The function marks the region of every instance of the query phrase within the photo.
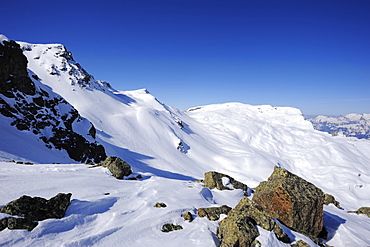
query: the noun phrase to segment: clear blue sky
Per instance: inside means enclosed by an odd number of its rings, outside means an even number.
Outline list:
[[[29,1],[11,0],[1,4],[1,14],[0,31],[10,39],[35,43],[63,43],[73,54],[75,59],[96,79],[109,81],[115,89],[126,90],[146,88],[163,103],[185,110],[190,107],[214,103],[237,102],[252,104],[269,104],[275,106],[291,106],[300,108],[305,115],[322,114],[335,115],[353,113],[370,113],[370,0],[269,0],[192,0],[70,1],[49,1],[39,0]]]

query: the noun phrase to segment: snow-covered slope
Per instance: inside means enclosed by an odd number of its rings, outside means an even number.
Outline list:
[[[327,132],[333,135],[342,135],[350,137],[355,137],[361,139],[370,139],[370,114],[348,114],[348,115],[337,117],[329,117],[321,115],[311,119],[307,119],[313,124],[314,128],[318,130]]]
[[[36,246],[108,246],[215,246],[219,243],[216,237],[217,223],[198,217],[191,223],[183,222],[180,214],[188,210],[195,212],[196,208],[227,204],[233,208],[243,195],[242,191],[224,191],[210,190],[190,181],[203,178],[204,172],[213,170],[228,174],[253,188],[270,175],[276,165],[283,167],[320,187],[325,192],[334,195],[344,210],[325,205],[325,223],[329,231],[328,245],[341,246],[369,246],[370,219],[365,216],[347,214],[345,210],[355,210],[361,206],[370,206],[369,174],[370,146],[369,141],[336,137],[314,130],[311,123],[305,120],[298,109],[288,107],[256,106],[236,103],[202,106],[183,111],[168,106],[160,102],[145,89],[133,91],[119,91],[112,88],[105,82],[97,81],[77,64],[64,46],[58,44],[38,45],[20,43],[29,62],[28,69],[40,78],[40,82],[62,97],[95,126],[97,142],[104,145],[107,155],[119,156],[130,164],[136,174],[141,173],[144,178],[140,181],[116,180],[103,168],[89,168],[81,164],[67,165],[36,164],[31,167],[4,162],[0,164],[0,185],[3,189],[0,194],[0,205],[24,195],[51,197],[60,192],[73,192],[73,200],[66,217],[61,220],[49,220],[41,222],[32,232],[3,230],[0,234],[0,245]],[[278,241],[272,233],[260,229],[261,235],[259,239],[263,246],[289,246]],[[163,224],[169,222],[181,224],[184,230],[164,234],[159,230]],[[39,151],[37,146],[30,146],[28,153],[48,153],[47,149]],[[160,210],[152,206],[157,202],[165,202],[169,207]],[[294,232],[295,240],[303,239],[315,246],[308,238]],[[55,162],[61,162],[55,155]]]

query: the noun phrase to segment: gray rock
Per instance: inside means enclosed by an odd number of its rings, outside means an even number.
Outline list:
[[[232,217],[228,217],[224,219],[218,224],[220,225],[218,229],[217,237],[221,239],[221,243],[220,247],[250,247],[254,241],[259,235],[257,228],[255,227],[252,219],[248,217],[238,217],[236,218]]]
[[[180,216],[184,218],[184,220],[189,220],[187,221],[192,222],[193,221],[193,217],[191,213],[188,211],[186,212]]]
[[[204,186],[209,188],[211,189],[216,188],[220,190],[231,190],[231,188],[224,185],[222,179],[223,178],[225,178],[229,179],[230,184],[236,189],[241,189],[247,192],[248,186],[236,180],[230,176],[228,175],[212,171],[210,172],[206,172],[204,176]]]
[[[267,214],[262,207],[255,202],[251,200],[250,201],[247,197],[243,197],[240,201],[235,208],[233,208],[229,213],[227,218],[236,219],[246,217],[252,218],[256,225],[257,225],[268,231],[273,231],[279,240],[285,243],[290,243],[291,241],[288,235],[285,233],[280,225],[274,221],[274,219]]]
[[[117,157],[113,156],[109,156],[111,157],[108,157],[100,164],[104,167],[106,167],[111,171],[112,175],[118,179],[122,179],[125,176],[132,174],[132,171],[130,165],[121,159]]]
[[[166,224],[162,226],[162,232],[168,232],[176,230],[180,230],[183,229],[181,225],[175,225],[171,223],[167,224]]]
[[[226,205],[221,205],[223,206],[217,207],[203,208],[199,208],[198,211],[198,215],[201,217],[207,217],[209,220],[214,221],[219,219],[221,214],[225,214],[227,215],[232,208]]]
[[[48,200],[43,198],[37,197],[30,197],[25,195],[20,197],[20,198],[10,202],[0,209],[0,212],[12,215],[20,216],[29,219],[33,221],[41,221],[50,218],[62,218],[64,215],[67,208],[70,204],[71,193],[66,194],[60,193],[52,198]]]

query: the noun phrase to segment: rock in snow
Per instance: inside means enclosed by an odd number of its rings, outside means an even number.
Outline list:
[[[274,171],[268,179],[268,180],[261,183],[256,188],[253,200],[265,210],[270,216],[279,220],[285,225],[294,230],[315,238],[319,235],[323,228],[323,215],[324,193],[314,185],[282,168],[276,167],[275,166]]]

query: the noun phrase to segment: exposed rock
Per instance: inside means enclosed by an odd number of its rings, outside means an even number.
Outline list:
[[[348,213],[364,214],[369,217],[370,217],[370,207],[362,207],[357,210],[355,211],[348,211]]]
[[[183,229],[181,225],[175,225],[171,223],[169,223],[162,226],[162,232],[168,232],[176,230],[180,230]]]
[[[270,216],[279,220],[287,226],[296,231],[304,234],[314,239],[319,235],[323,227],[323,213],[324,193],[314,185],[282,168],[275,167],[274,171],[268,179],[268,180],[261,183],[256,189],[253,200],[263,208]]]
[[[193,217],[191,213],[188,211],[184,213],[180,216],[184,218],[184,220],[189,220],[187,221],[191,222],[193,221]]]
[[[325,205],[329,205],[330,203],[334,204],[337,208],[340,208],[340,204],[335,198],[335,197],[329,194],[325,194],[324,197],[324,203]]]
[[[252,219],[248,217],[240,217],[236,218],[232,217],[228,217],[224,219],[218,224],[220,225],[218,229],[217,237],[221,239],[221,243],[220,247],[250,247],[254,241],[259,235],[257,228],[255,227]]]
[[[223,206],[217,207],[203,208],[199,208],[198,211],[198,215],[201,217],[207,217],[209,220],[214,221],[219,219],[221,214],[228,214],[232,208],[226,205],[221,205]]]
[[[0,209],[0,212],[3,213],[24,217],[32,221],[41,221],[50,218],[62,218],[64,215],[67,208],[70,204],[71,193],[66,194],[60,193],[52,198],[48,200],[40,197],[21,196],[20,198],[10,202]],[[17,224],[22,224],[18,222]]]
[[[295,243],[290,246],[292,247],[310,247],[310,245],[305,242],[306,241],[300,240]]]
[[[167,205],[166,204],[162,202],[162,203],[157,202],[154,206],[154,207],[161,208],[167,207]]]
[[[10,218],[5,218],[1,220],[0,221],[0,231],[5,230],[3,229],[7,228],[11,230],[20,229],[25,229],[29,231],[32,231],[38,224],[38,223],[27,218],[20,218],[8,217]]]
[[[273,231],[279,240],[285,243],[290,243],[291,241],[289,237],[283,230],[281,226],[272,218],[266,213],[262,207],[255,202],[250,200],[246,197],[243,197],[234,209],[229,212],[228,217],[229,218],[236,220],[239,218],[248,217],[252,219],[256,225],[257,225],[268,231]]]
[[[27,59],[19,45],[13,41],[3,41],[4,45],[0,44],[0,114],[4,116],[12,119],[11,125],[22,131],[28,131],[32,133],[45,143],[45,147],[66,150],[70,158],[80,162],[90,162],[88,161],[100,162],[106,158],[104,147],[95,141],[89,141],[82,135],[89,134],[88,128],[83,131],[81,127],[78,133],[72,128],[83,121],[82,125],[86,126],[90,125],[90,135],[94,138],[94,129],[93,125],[81,117],[76,109],[60,96],[50,90],[48,93],[37,75],[33,75],[27,69]],[[43,135],[46,131],[49,135]]]
[[[109,156],[111,157],[108,157],[100,164],[104,167],[106,167],[111,171],[112,175],[118,179],[122,179],[125,176],[132,174],[132,171],[130,165],[121,159],[117,157],[113,156]]]
[[[204,186],[207,187],[211,189],[216,188],[220,190],[230,190],[233,188],[237,189],[241,189],[247,192],[248,186],[236,180],[230,176],[228,175],[212,171],[210,172],[206,172],[204,176]],[[230,184],[227,187],[226,184]]]

